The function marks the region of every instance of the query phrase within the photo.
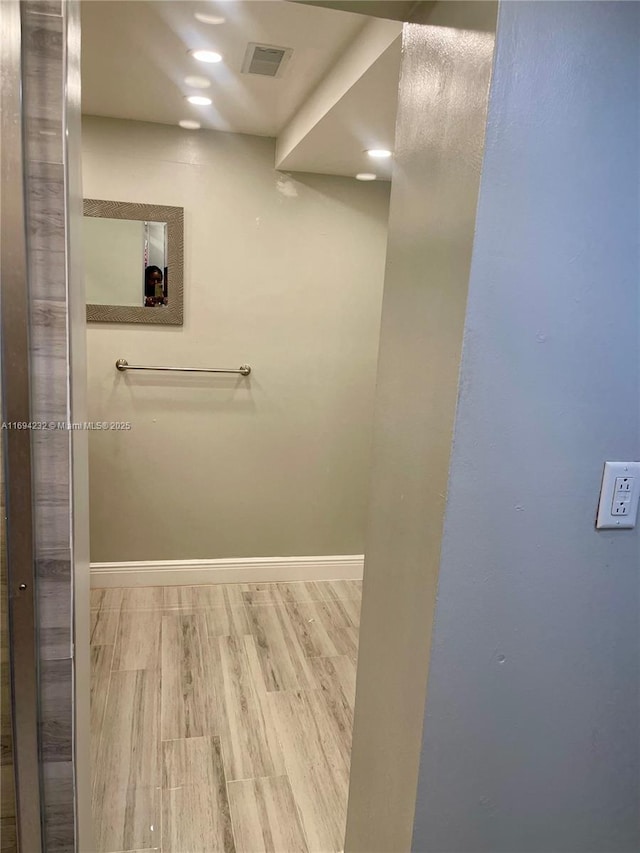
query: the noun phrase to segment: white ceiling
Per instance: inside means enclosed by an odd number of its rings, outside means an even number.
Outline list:
[[[189,0],[140,0],[85,0],[82,4],[82,101],[85,114],[172,124],[184,119],[195,119],[208,129],[277,137],[293,127],[333,72],[346,68],[343,87],[331,99],[324,98],[293,149],[277,167],[289,170],[351,175],[361,171],[376,171],[380,178],[390,179],[389,163],[373,166],[363,147],[393,147],[400,46],[398,22],[369,19],[362,15],[277,0],[223,0],[219,2],[193,2]],[[282,76],[274,79],[240,73],[248,42],[256,42],[294,49]],[[196,49],[216,50],[224,56],[223,62],[210,65],[196,61],[188,51]],[[206,90],[192,88],[184,82],[189,74],[208,78],[212,85]],[[204,94],[214,100],[212,106],[198,107],[187,103],[185,95]],[[216,25],[201,23],[193,16],[196,11],[224,17],[224,23]],[[362,60],[362,48],[373,25],[377,30],[377,41]],[[349,53],[357,50],[359,66],[355,72]]]
[[[398,37],[367,69],[335,104],[323,114],[291,153],[278,162],[278,168],[294,171],[315,171],[314,164],[321,164],[323,174],[350,175],[365,171],[375,172],[380,179],[391,180],[392,160],[373,160],[365,154],[365,150],[376,148],[394,149],[396,105],[401,53],[401,43]]]

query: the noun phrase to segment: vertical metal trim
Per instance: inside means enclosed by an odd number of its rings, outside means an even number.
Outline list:
[[[66,228],[66,254],[68,330],[69,422],[87,421],[86,400],[86,305],[81,250],[83,203],[81,159],[81,35],[80,0],[65,0],[64,11],[64,132],[63,136]],[[91,818],[90,704],[89,575],[88,472],[88,432],[70,431],[71,457],[71,489],[70,498],[71,532],[73,640],[73,694],[74,698],[73,747],[75,841],[75,849],[79,851],[95,850]]]
[[[5,466],[10,649],[16,786],[18,846],[23,853],[39,853],[42,849],[42,825],[38,739],[38,685],[31,461],[31,433],[29,429],[2,429]],[[3,416],[7,423],[28,424],[30,417],[29,361],[29,306],[28,302],[22,113],[21,26],[19,0],[3,0],[0,18],[0,40],[2,47],[0,134],[2,153],[0,172],[0,315]]]

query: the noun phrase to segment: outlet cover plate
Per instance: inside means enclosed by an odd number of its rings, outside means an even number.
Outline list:
[[[640,462],[605,462],[596,525],[596,529],[627,529],[636,527],[637,512],[640,495]],[[626,490],[620,503],[625,503],[624,514],[618,514],[620,507],[616,507],[616,487],[619,480],[631,480],[631,490]]]

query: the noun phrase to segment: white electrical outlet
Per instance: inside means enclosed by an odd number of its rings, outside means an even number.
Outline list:
[[[632,486],[634,479],[633,477],[616,477],[615,482],[615,490],[616,494],[621,494],[619,493],[627,494],[631,492]]]
[[[635,527],[640,495],[640,462],[605,462],[596,525],[598,529],[606,528],[619,529]]]

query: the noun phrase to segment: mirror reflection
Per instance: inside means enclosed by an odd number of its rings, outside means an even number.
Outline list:
[[[99,305],[143,306],[149,309],[168,306],[168,280],[167,223],[161,222],[103,218],[84,216],[83,221],[83,238],[85,262],[85,281],[87,302]]]

